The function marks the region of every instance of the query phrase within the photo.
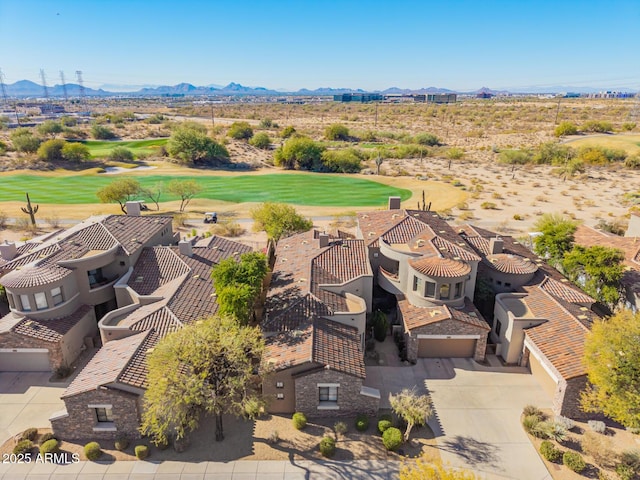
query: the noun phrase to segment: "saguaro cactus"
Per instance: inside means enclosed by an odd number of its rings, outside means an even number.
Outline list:
[[[35,214],[38,212],[39,206],[40,205],[35,205],[35,207],[32,207],[28,193],[26,193],[27,203],[27,207],[21,207],[21,209],[24,213],[29,215],[30,217],[31,222],[32,226],[36,226]]]

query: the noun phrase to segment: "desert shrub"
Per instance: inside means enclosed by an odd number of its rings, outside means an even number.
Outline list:
[[[38,429],[33,427],[27,429],[23,432],[22,433],[20,437],[21,440],[27,440],[34,441],[38,434]]]
[[[562,145],[555,142],[547,142],[538,146],[533,155],[532,162],[538,164],[561,165],[576,156],[576,150],[566,145]]]
[[[67,142],[61,139],[52,139],[46,141],[40,145],[37,151],[38,159],[46,161],[57,161],[63,159],[63,149]]]
[[[84,447],[84,453],[87,459],[93,461],[97,460],[102,455],[102,451],[99,443],[95,442],[88,442]]]
[[[513,217],[513,219],[519,221],[523,221],[525,219],[524,216],[523,216],[519,214],[514,214]]]
[[[446,151],[446,157],[452,160],[458,160],[463,158],[466,152],[462,149],[457,147],[452,147]]]
[[[614,129],[610,122],[602,121],[588,121],[583,124],[581,130],[587,132],[603,133],[610,132]]]
[[[378,431],[382,434],[388,429],[394,426],[390,420],[380,420],[378,423]]]
[[[64,364],[62,364],[55,368],[54,373],[56,377],[57,378],[62,379],[68,377],[73,371],[72,367],[69,366]]]
[[[635,169],[639,169],[640,167],[640,154],[636,154],[626,158],[624,165],[626,168]]]
[[[281,138],[285,138],[285,139],[290,137],[296,133],[296,129],[292,126],[288,126],[284,128],[280,134]]]
[[[142,460],[146,459],[149,455],[149,447],[145,445],[136,445],[134,449],[135,456],[140,460]]]
[[[589,420],[588,423],[589,428],[594,432],[604,434],[606,430],[606,426],[604,422],[595,420]]]
[[[590,456],[598,466],[605,468],[613,468],[617,458],[611,447],[611,442],[607,437],[588,430],[581,438],[581,449],[584,454]]]
[[[173,219],[172,223],[174,228],[184,227],[187,225],[188,215],[179,213],[174,215],[173,214]]]
[[[307,419],[304,413],[300,412],[297,412],[293,414],[292,418],[293,426],[298,430],[304,429],[307,424]]]
[[[349,131],[347,127],[341,124],[332,124],[325,129],[325,138],[329,140],[338,141],[349,141]]]
[[[631,131],[635,129],[636,127],[636,123],[632,122],[626,122],[622,124],[622,130],[625,131]]]
[[[58,453],[59,451],[59,444],[58,440],[54,439],[50,439],[45,442],[41,443],[40,450],[40,454],[43,456],[48,453]]]
[[[39,438],[39,439],[40,444],[42,444],[49,440],[54,439],[58,440],[57,439],[56,436],[52,432],[48,432],[44,434]]]
[[[278,124],[274,122],[271,118],[265,118],[261,120],[259,124],[259,128],[266,129],[274,128],[278,128]]]
[[[322,163],[325,171],[343,173],[359,173],[362,167],[361,163],[365,156],[361,151],[353,148],[347,148],[349,149],[335,150],[327,150],[322,153]]]
[[[522,421],[522,425],[526,432],[533,435],[533,431],[542,420],[540,416],[533,414],[524,416]]]
[[[554,417],[554,422],[559,425],[561,425],[564,429],[569,430],[573,429],[575,426],[575,422],[571,419],[570,418],[559,415],[558,415]]]
[[[91,128],[91,134],[94,139],[101,140],[108,140],[116,138],[115,133],[107,127],[99,124],[94,124]]]
[[[269,435],[269,436],[267,439],[268,443],[271,444],[276,444],[280,441],[280,437],[278,432],[277,430],[273,430]]]
[[[343,435],[347,432],[348,428],[345,422],[339,421],[334,424],[334,432],[338,435]]]
[[[19,128],[10,134],[10,138],[15,150],[22,153],[35,153],[38,149],[41,143],[41,139],[33,135],[32,131],[26,128]]]
[[[583,470],[587,467],[581,455],[578,453],[570,451],[566,451],[562,456],[563,464],[573,471],[580,474]]]
[[[355,426],[357,430],[362,432],[367,430],[369,425],[369,420],[367,416],[363,414],[360,414],[356,417],[355,422]]]
[[[335,453],[336,448],[335,443],[336,443],[334,438],[329,436],[324,436],[320,442],[319,447],[322,456],[327,457],[332,457]]]
[[[402,443],[403,439],[402,433],[399,429],[394,427],[390,427],[383,433],[382,438],[383,444],[387,450],[391,451],[395,451]]]
[[[232,138],[237,140],[250,139],[253,135],[253,130],[250,125],[246,122],[233,122],[230,126],[227,132],[227,135]]]
[[[620,456],[620,463],[628,466],[632,468],[635,473],[640,473],[640,451],[636,450],[625,450]]]
[[[636,473],[632,467],[623,463],[615,465],[615,470],[617,475],[620,480],[632,480],[636,477]]]
[[[560,123],[554,130],[554,136],[559,137],[570,135],[576,135],[578,132],[577,126],[570,122],[564,122]]]
[[[116,439],[114,445],[116,450],[120,451],[124,451],[129,445],[129,440],[126,436],[122,435],[119,435]]]
[[[493,202],[484,202],[479,206],[483,209],[493,209],[493,210],[497,209],[497,204]]]
[[[33,446],[33,444],[31,440],[25,439],[24,440],[20,440],[14,447],[12,451],[13,454],[18,455],[23,455],[28,453],[32,450]]]
[[[531,162],[533,157],[532,153],[526,150],[502,150],[499,155],[498,160],[502,163],[523,165]]]
[[[81,143],[75,142],[66,142],[62,148],[62,157],[66,160],[75,162],[79,162],[87,160],[90,158],[90,153],[89,148],[85,145]]]
[[[132,151],[122,146],[119,146],[112,149],[107,158],[112,161],[129,162],[134,160],[134,155]]]
[[[269,136],[264,132],[260,132],[255,135],[249,140],[249,144],[259,149],[265,150],[270,148],[271,144],[271,140]]]
[[[431,146],[436,146],[440,145],[440,141],[437,136],[429,133],[423,133],[415,136],[413,140],[416,144]]]
[[[322,162],[322,155],[324,151],[324,147],[318,143],[307,137],[296,136],[290,138],[280,147],[274,153],[274,164],[287,169],[316,170],[321,170],[324,166]]]
[[[545,439],[540,446],[540,452],[543,457],[547,460],[551,462],[556,462],[562,457],[562,452],[558,449],[557,449],[553,443]]]

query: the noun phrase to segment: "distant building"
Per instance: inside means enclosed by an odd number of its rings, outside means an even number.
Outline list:
[[[54,114],[65,113],[65,109],[64,106],[56,104],[43,104],[38,106],[40,107],[41,114]]]
[[[415,102],[443,104],[451,103],[455,103],[457,100],[457,94],[452,93],[450,94],[418,94],[413,96]]]
[[[481,99],[490,99],[494,96],[492,93],[483,91],[476,94],[476,98]]]
[[[365,93],[345,93],[343,94],[334,95],[334,101],[339,102],[347,103],[348,102],[357,102],[364,103],[376,101],[381,101],[385,98],[381,94]]]

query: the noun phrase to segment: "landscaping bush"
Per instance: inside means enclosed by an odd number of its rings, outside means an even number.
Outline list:
[[[107,158],[112,161],[129,162],[134,160],[134,155],[132,151],[125,147],[119,146],[112,149]]]
[[[255,135],[249,140],[249,144],[259,149],[269,149],[271,145],[271,141],[269,137],[266,133],[262,132]]]
[[[56,439],[57,440],[56,436],[53,433],[49,432],[42,435],[39,440],[40,444],[42,444],[52,439]]]
[[[632,469],[635,475],[640,472],[640,451],[636,450],[628,450],[623,452],[620,456],[620,463],[626,465]]]
[[[280,134],[281,138],[288,138],[295,134],[296,132],[295,128],[292,126],[288,126],[284,128]]]
[[[40,454],[43,456],[48,453],[58,453],[59,451],[59,444],[58,440],[54,439],[51,439],[41,444],[40,449]]]
[[[341,124],[332,124],[325,129],[325,138],[329,140],[348,141],[349,139],[349,131],[347,127]]]
[[[574,428],[575,427],[575,423],[572,419],[559,415],[558,415],[554,417],[554,422],[558,425],[562,426],[565,430],[570,430]]]
[[[361,414],[356,417],[355,422],[355,426],[357,430],[362,432],[367,430],[369,425],[369,420],[367,416],[362,414]]]
[[[293,426],[298,430],[302,430],[307,424],[307,419],[303,412],[297,412],[293,414],[292,418]]]
[[[114,445],[116,450],[120,451],[124,451],[129,445],[129,439],[125,436],[119,435],[116,439]]]
[[[102,125],[94,124],[91,129],[91,134],[95,140],[108,140],[116,138],[116,136],[114,132],[108,128]]]
[[[23,440],[27,440],[34,441],[38,434],[38,429],[36,428],[27,428],[21,435],[20,439]]]
[[[280,437],[278,432],[277,430],[273,430],[270,434],[267,440],[269,444],[275,444],[279,442],[280,441]]]
[[[540,420],[544,419],[545,415],[544,414],[539,408],[532,405],[526,405],[523,410],[523,414],[525,417],[530,416],[535,416],[539,417]]]
[[[246,122],[235,122],[230,125],[228,130],[227,135],[232,138],[237,140],[250,139],[253,135],[253,130],[250,125]]]
[[[539,416],[531,414],[524,417],[522,421],[522,424],[526,432],[533,435],[533,431],[542,420]]]
[[[440,141],[437,136],[429,133],[423,133],[415,136],[413,140],[416,144],[431,146],[436,146],[440,145]]]
[[[604,422],[595,420],[589,420],[588,423],[589,428],[594,432],[604,434],[606,430],[606,426]]]
[[[348,428],[345,422],[339,421],[334,424],[334,431],[336,435],[343,435],[347,432]]]
[[[632,467],[623,463],[619,463],[621,464],[616,465],[615,470],[617,475],[620,480],[634,480],[636,473]]]
[[[587,467],[581,455],[575,452],[568,451],[563,454],[562,460],[564,465],[574,472],[579,473],[583,471]]]
[[[387,430],[393,426],[392,422],[389,420],[380,420],[378,423],[378,431],[382,434]]]
[[[87,459],[93,461],[97,460],[102,455],[102,451],[99,443],[95,442],[89,442],[84,447],[84,453]]]
[[[335,453],[336,448],[334,443],[336,443],[334,438],[329,436],[324,436],[320,442],[319,446],[321,454],[325,457],[332,457]]]
[[[149,455],[149,447],[145,445],[136,445],[134,449],[135,455],[139,460],[142,460],[146,459]]]
[[[391,451],[395,451],[402,443],[403,439],[402,433],[399,429],[394,427],[390,427],[383,433],[382,438],[383,444],[387,450]]]
[[[13,454],[18,455],[23,455],[29,452],[30,452],[33,447],[33,444],[31,440],[25,439],[24,440],[20,440],[14,447],[12,451]]]
[[[558,137],[569,135],[576,135],[578,132],[576,125],[570,122],[562,122],[555,128],[554,133],[555,136]]]
[[[553,443],[545,439],[540,446],[540,452],[543,457],[547,460],[551,462],[556,462],[562,457],[562,452],[558,449],[557,449]]]

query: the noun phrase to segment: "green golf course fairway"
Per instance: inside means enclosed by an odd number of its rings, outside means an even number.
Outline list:
[[[100,158],[107,157],[112,150],[117,147],[123,147],[129,149],[136,156],[140,154],[150,155],[157,154],[160,147],[166,145],[168,138],[160,138],[156,139],[139,140],[125,141],[103,141],[91,140],[79,142],[89,147],[89,151],[92,158]]]
[[[202,190],[195,198],[218,200],[237,203],[274,201],[309,206],[385,206],[388,196],[400,196],[403,201],[411,197],[411,191],[393,187],[365,179],[327,174],[267,174],[261,175],[216,176],[205,175],[193,176],[149,175],[129,176],[138,180],[143,187],[150,187],[160,182],[167,183],[174,178],[194,180],[201,185]],[[50,176],[18,174],[0,177],[0,202],[24,201],[25,192],[29,192],[31,199],[34,203],[51,204],[90,204],[99,202],[96,196],[97,190],[120,178],[125,178],[122,174],[116,175],[97,174],[93,175]],[[180,198],[164,193],[160,201],[176,200]]]

